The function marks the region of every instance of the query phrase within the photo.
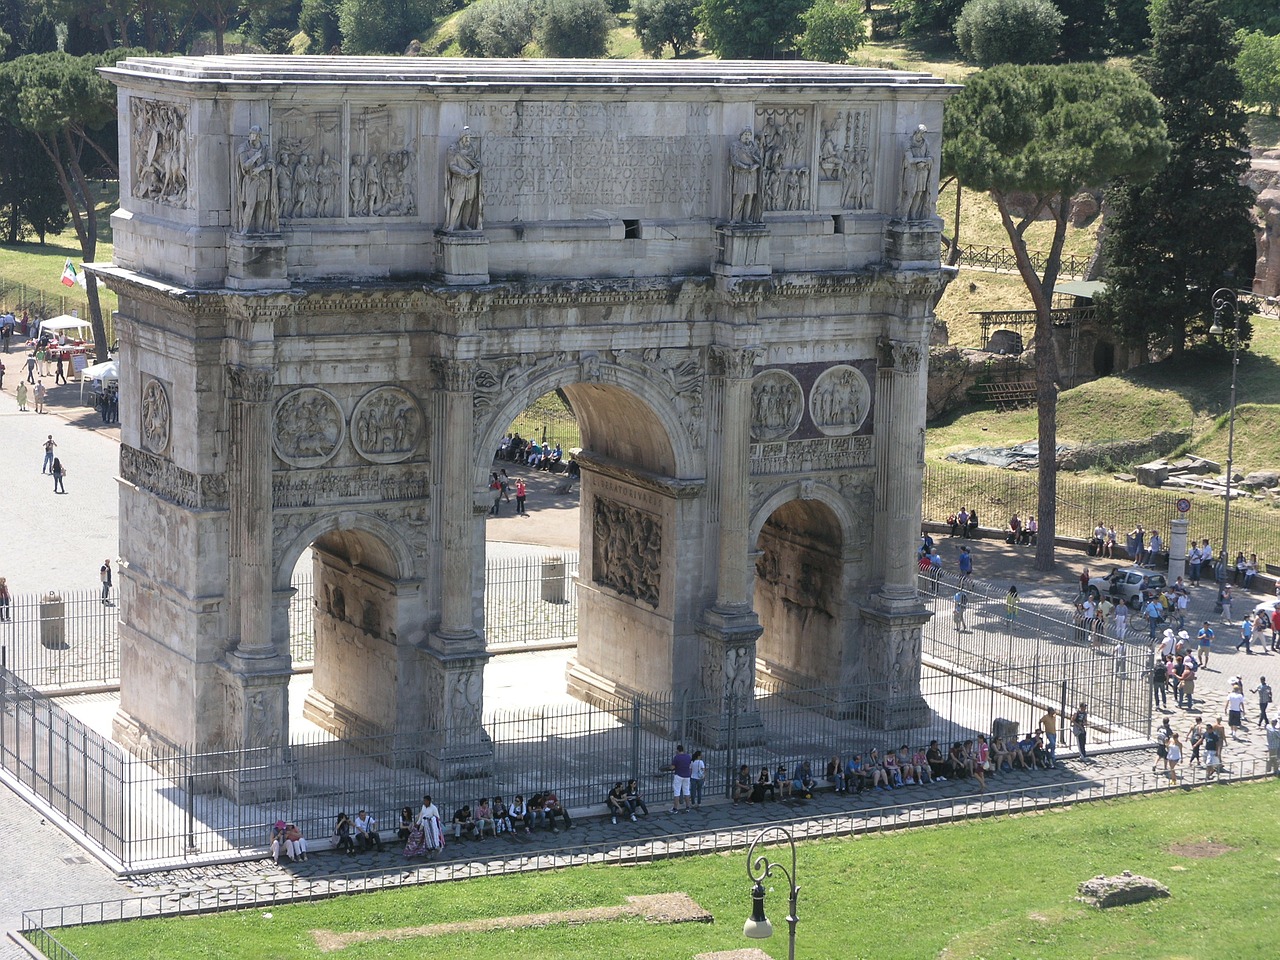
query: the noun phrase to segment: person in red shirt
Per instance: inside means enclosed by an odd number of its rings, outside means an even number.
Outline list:
[[[1280,607],[1276,607],[1271,615],[1272,637],[1272,641],[1270,649],[1273,651],[1280,652]]]

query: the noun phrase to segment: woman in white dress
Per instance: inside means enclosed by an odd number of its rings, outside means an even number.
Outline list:
[[[428,853],[441,850],[445,843],[441,826],[441,816],[438,807],[433,803],[430,795],[424,795],[423,803],[418,815],[417,822],[423,830],[425,847]]]

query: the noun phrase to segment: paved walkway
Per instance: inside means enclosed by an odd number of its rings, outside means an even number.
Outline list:
[[[10,361],[0,399],[0,438],[10,451],[0,468],[11,509],[0,514],[0,572],[19,593],[95,585],[102,557],[116,557],[118,428],[102,428],[94,411],[74,404],[79,387],[61,387],[53,394],[49,414],[19,413],[13,397],[16,363]],[[8,791],[0,795],[0,828],[9,840],[9,879],[0,892],[0,928],[17,927],[22,909],[153,893],[187,904],[233,902],[264,894],[276,880],[295,881],[301,891],[341,875],[365,871],[387,883],[403,881],[407,865],[396,851],[351,857],[318,851],[309,862],[280,868],[263,861],[184,869],[119,881]],[[878,817],[881,804],[944,816],[971,809],[976,802],[967,783],[949,783],[857,798],[820,794],[810,803],[735,806],[718,799],[692,815],[670,815],[659,797],[652,797],[651,817],[615,826],[602,816],[580,817],[571,832],[451,844],[443,861],[448,872],[471,873],[485,865],[543,854],[554,859],[567,842],[600,856],[625,850],[637,842],[693,833],[693,840],[668,839],[668,845],[713,849],[757,824],[849,812]],[[488,526],[493,552],[518,553],[517,543],[572,549],[578,545],[579,525],[576,492],[556,494],[560,478],[532,475],[528,519],[516,517],[508,506]],[[1130,751],[1077,761],[1061,750],[1058,770],[1011,774],[991,779],[990,791],[1050,788],[1083,796],[1095,792],[1103,778],[1123,777],[1133,793],[1155,787],[1149,751]],[[1030,569],[1031,553],[991,541],[973,541],[976,574],[1000,585],[1016,581],[1024,597],[1066,611],[1083,558],[1062,550],[1058,573],[1038,574]],[[1280,656],[1231,651],[1236,631],[1218,623],[1219,647],[1199,686],[1206,716],[1222,716],[1228,678],[1239,673],[1250,688],[1270,669],[1280,681]],[[66,496],[52,494],[52,482],[38,472],[44,438],[52,432],[69,473]],[[1243,740],[1230,743],[1226,758],[1231,765],[1263,759],[1266,740],[1250,725]],[[1212,589],[1203,586],[1194,596],[1191,619],[1196,622],[1211,611]],[[952,570],[960,542],[942,539],[942,552]],[[1175,718],[1174,728],[1184,732],[1191,722],[1173,709],[1156,712]],[[0,940],[0,960],[24,956],[15,946]],[[1250,609],[1262,594],[1236,604],[1237,612]]]

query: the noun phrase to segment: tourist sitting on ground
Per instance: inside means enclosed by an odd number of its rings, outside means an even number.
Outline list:
[[[845,791],[843,771],[843,764],[838,756],[832,756],[828,761],[825,768],[824,776],[824,780],[833,786],[836,793],[841,793]]]
[[[995,773],[1011,771],[1011,762],[1010,751],[1003,738],[998,736],[992,739],[991,743],[990,754]]]
[[[892,748],[886,750],[881,762],[887,778],[890,787],[895,788],[903,786],[902,772],[898,766],[897,757]]]
[[[855,754],[844,764],[844,792],[853,792],[860,795],[868,786],[868,779],[861,754]]]
[[[1053,765],[1049,751],[1044,739],[1043,735],[1040,731],[1036,731],[1033,748],[1033,756],[1038,767],[1042,769],[1051,769]]]
[[[741,764],[733,783],[731,797],[734,805],[741,801],[752,802],[753,785],[749,769],[746,764]]]
[[[792,778],[793,794],[804,799],[812,799],[813,791],[817,784],[813,777],[810,763],[806,760],[797,764]]]
[[[337,816],[334,829],[335,848],[340,852],[356,854],[356,845],[354,839],[354,826],[350,817],[344,812],[340,812]]]
[[[930,784],[933,779],[931,765],[927,758],[925,748],[919,747],[912,755],[912,764],[916,773],[917,782],[923,784]]]
[[[452,828],[455,839],[460,839],[464,834],[472,836],[475,825],[470,804],[464,804],[456,810],[451,821]]]
[[[985,762],[981,760],[973,740],[966,740],[961,751],[965,758],[967,772],[979,782],[981,792],[985,792]]]
[[[898,768],[903,779],[904,784],[913,785],[918,782],[917,772],[911,758],[911,754],[908,746],[904,743],[899,749],[896,756]]]
[[[773,783],[778,799],[781,800],[790,798],[792,794],[792,782],[788,774],[785,764],[779,764],[774,772]]]
[[[504,832],[513,833],[513,827],[508,807],[501,796],[495,796],[491,807],[495,828],[495,835]]]
[[[527,455],[525,460],[526,464],[532,468],[536,469],[542,457],[542,446],[536,441],[531,441],[528,447]]]
[[[957,740],[949,749],[948,754],[949,765],[955,778],[967,778],[971,773],[963,744]]]
[[[562,449],[558,443],[552,451],[544,451],[543,455],[537,466],[538,469],[554,472],[557,466],[561,461],[563,456]]]
[[[774,800],[778,798],[767,766],[762,766],[752,789],[751,799],[752,803],[763,803],[765,799]]]
[[[1019,542],[1023,545],[1037,545],[1038,524],[1034,515],[1030,515],[1023,527]]]
[[[495,459],[510,460],[512,438],[512,434],[508,433],[501,441],[495,453]]]
[[[886,790],[892,789],[892,782],[877,748],[872,748],[868,755],[865,768],[870,779],[872,788],[878,788]]]
[[[482,797],[477,800],[474,812],[475,830],[475,839],[483,840],[486,827],[495,838],[497,833],[493,818],[491,806],[487,797]]]
[[[362,852],[376,848],[378,852],[382,852],[383,845],[378,831],[376,819],[365,810],[360,808],[353,822],[358,850]]]
[[[281,855],[285,855],[291,861],[306,860],[306,843],[297,827],[282,820],[276,820],[271,833],[271,857],[279,865]],[[290,839],[290,835],[294,835],[294,839]]]
[[[538,791],[530,796],[527,803],[528,810],[525,821],[528,826],[528,833],[537,828],[539,824],[549,825],[544,806],[544,794]]]
[[[407,842],[413,829],[414,819],[414,815],[411,807],[406,806],[401,809],[399,828],[397,830],[397,837],[402,842]]]
[[[637,779],[632,778],[627,781],[624,798],[628,808],[632,821],[636,819],[635,815],[638,810],[647,817],[649,813],[646,802],[640,797]]]
[[[625,817],[630,816],[631,820],[635,819],[625,801],[625,789],[621,781],[617,781],[606,795],[606,805],[613,824],[617,824],[619,815]]]
[[[954,513],[948,516],[945,521],[951,530],[949,536],[954,538],[960,536],[960,525],[958,515]]]
[[[1028,770],[1032,768],[1028,756],[1019,743],[1011,738],[1006,745],[1008,749],[1009,760],[1011,769],[1017,769]]]
[[[1033,733],[1028,732],[1018,744],[1018,750],[1022,757],[1026,769],[1035,769],[1040,767],[1036,761],[1034,752],[1035,746],[1035,738]]]
[[[530,808],[521,794],[516,794],[509,809],[509,813],[513,826],[522,828],[526,835],[530,834],[532,826],[533,816]]]
[[[1006,539],[1006,544],[1015,545],[1019,543],[1022,532],[1022,520],[1016,512],[1010,517]]]
[[[949,761],[935,738],[929,744],[925,751],[925,757],[930,769],[931,777],[935,780],[945,782],[952,773],[949,769]]]
[[[542,798],[543,813],[553,833],[558,833],[559,829],[556,825],[557,818],[562,820],[566,831],[572,827],[571,819],[567,811],[560,802],[555,792],[548,790],[543,793]]]

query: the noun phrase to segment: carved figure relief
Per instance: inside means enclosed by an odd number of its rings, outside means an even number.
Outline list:
[[[763,169],[764,211],[796,211],[808,209],[810,205],[809,112],[807,108],[758,107],[755,111]]]
[[[187,107],[183,105],[135,98],[131,100],[132,157],[134,162],[132,194],[136,197],[178,207],[187,207]]]
[[[420,445],[424,431],[424,417],[414,397],[405,390],[398,387],[377,387],[359,400],[351,416],[353,446],[364,459],[377,463],[397,463],[410,457]]]
[[[280,215],[281,220],[341,217],[343,213],[340,191],[341,167],[335,158],[340,153],[342,111],[336,107],[308,108],[290,107],[273,115],[273,122]]]
[[[738,141],[731,145],[729,154],[731,207],[730,221],[740,223],[758,223],[762,221],[762,178],[764,159],[761,147],[750,128],[744,128],[741,132]]]
[[[594,502],[593,525],[593,578],[595,582],[625,596],[631,597],[654,607],[658,607],[660,592],[662,540],[661,518],[631,506],[598,497]]]
[[[281,398],[275,409],[273,436],[273,447],[279,459],[293,466],[304,467],[319,466],[333,457],[345,436],[345,424],[340,407],[332,395],[318,388],[304,387],[293,391]]]
[[[141,397],[140,437],[143,449],[161,455],[167,454],[171,435],[171,408],[168,393],[163,384],[157,379],[149,378],[143,386]]]
[[[756,441],[768,441],[784,439],[796,430],[804,411],[803,391],[798,381],[790,374],[780,370],[769,370],[753,378],[751,399],[752,405],[751,438]]]
[[[932,195],[931,186],[934,161],[931,155],[926,137],[928,128],[921,123],[912,134],[903,159],[901,216],[910,221],[924,220],[932,216]]]
[[[365,108],[351,116],[351,143],[349,193],[351,217],[388,217],[416,215],[417,171],[413,122],[407,110],[382,106]]]
[[[465,669],[454,674],[450,682],[449,703],[449,717],[451,730],[456,733],[474,732],[480,725],[481,713],[482,678],[479,671],[472,669]]]
[[[725,694],[739,703],[744,703],[751,699],[753,692],[755,653],[753,646],[741,645],[727,648],[725,654]]]
[[[836,111],[832,119],[821,121],[822,133],[819,151],[819,167],[821,180],[840,183],[840,205],[842,209],[855,211],[872,209],[871,143],[870,136],[871,113],[865,110]]]
[[[458,140],[448,148],[446,170],[446,213],[444,227],[445,231],[478,230],[482,229],[482,199],[481,164],[479,156],[479,142],[470,134],[470,129],[465,126]]]
[[[270,150],[259,126],[253,125],[245,141],[239,147],[236,157],[236,228],[241,234],[276,233],[279,228],[279,196],[275,162],[271,158]]]
[[[855,368],[847,365],[838,365],[825,371],[817,378],[811,390],[809,401],[810,416],[818,429],[828,436],[847,436],[857,431],[862,425],[870,409],[871,393],[869,384],[863,374]]]

